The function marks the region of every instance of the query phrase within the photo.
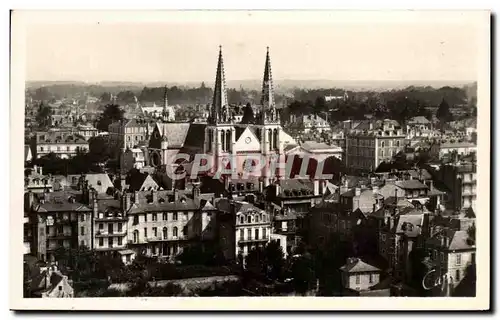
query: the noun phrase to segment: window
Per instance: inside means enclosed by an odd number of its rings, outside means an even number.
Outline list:
[[[381,147],[385,147],[385,143],[383,140],[381,143]]]
[[[165,226],[163,229],[163,239],[168,239],[168,230]]]
[[[68,145],[66,151],[70,151],[70,147]]]
[[[82,226],[80,230],[80,234],[82,237],[85,233],[85,228]]]
[[[247,222],[250,223],[252,222],[251,217],[252,216],[248,216],[247,218]]]
[[[145,222],[149,221],[147,219],[147,213],[145,213],[144,216],[144,222]]]
[[[461,254],[456,254],[456,265],[459,266],[461,265]]]
[[[259,218],[257,214],[255,217],[255,222],[258,223],[259,222]]]
[[[122,246],[122,237],[118,237],[118,245],[121,246]]]
[[[259,238],[259,229],[257,229],[259,228],[255,229],[255,239],[258,240]]]
[[[122,227],[123,227],[121,222],[119,222],[118,225],[117,231],[120,232],[122,232]]]
[[[188,212],[184,213],[184,221],[187,221],[188,219],[188,213],[186,213]]]
[[[86,241],[82,240],[80,242],[80,247],[84,247],[85,246],[85,242]]]
[[[139,235],[139,231],[137,230],[135,230],[133,234],[133,238],[135,244],[136,243],[138,242]]]
[[[60,146],[57,146],[57,151],[60,151]]]
[[[252,229],[250,228],[248,228],[247,231],[248,240],[251,240],[252,238]]]
[[[182,232],[181,236],[184,236],[188,234],[188,230],[187,226],[184,226],[182,230]]]
[[[244,218],[242,215],[240,218],[240,223],[243,224],[244,222]]]
[[[178,229],[179,228],[175,227],[173,229],[173,237],[177,237],[178,235]]]
[[[43,152],[44,151],[44,147],[40,147],[40,151]]]
[[[157,237],[157,227],[153,227],[153,236],[156,237]]]
[[[157,214],[155,213],[153,214],[152,215],[152,221],[157,221]]]
[[[369,274],[369,283],[373,283],[373,274]]]
[[[80,217],[80,221],[83,222],[85,221],[85,216],[83,213]]]
[[[103,224],[104,223],[99,223],[98,228],[99,230],[103,230],[104,229]]]
[[[455,280],[458,281],[460,280],[460,270],[458,269],[456,269],[455,276]]]
[[[144,228],[144,238],[147,238],[147,228]]]
[[[244,240],[244,230],[242,229],[240,229],[240,235],[239,240],[242,241]]]
[[[103,239],[104,238],[99,238],[99,246],[102,247],[104,242]]]
[[[110,237],[108,240],[108,247],[111,248],[113,247],[113,237]]]
[[[441,262],[444,262],[444,254],[445,253],[441,252],[440,257]]]
[[[109,234],[113,234],[113,225],[114,224],[110,223],[108,225],[108,232]]]
[[[139,217],[136,215],[135,214],[133,224],[136,225],[139,223]]]
[[[355,282],[356,284],[360,284],[360,276],[361,275],[357,274],[355,276]]]
[[[262,238],[265,239],[267,238],[266,235],[267,237],[266,233],[267,229],[265,228],[263,228],[262,231],[263,231]]]
[[[173,221],[177,221],[178,216],[177,218],[177,212],[174,212],[173,215]]]
[[[167,221],[168,220],[168,216],[167,213],[163,213],[163,218],[162,216],[163,220],[163,221]]]
[[[263,222],[267,222],[267,215],[265,214],[263,214],[262,219]]]

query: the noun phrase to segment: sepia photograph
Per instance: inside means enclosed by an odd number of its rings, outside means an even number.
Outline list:
[[[486,11],[32,11],[11,11],[11,129],[10,288],[12,309],[87,310],[488,310],[490,305],[490,13]]]

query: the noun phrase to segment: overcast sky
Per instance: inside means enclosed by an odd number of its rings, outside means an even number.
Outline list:
[[[443,80],[468,81],[477,79],[479,37],[480,30],[474,20],[457,17],[446,19],[417,19],[400,14],[393,19],[336,19],[334,24],[330,19],[311,19],[294,23],[285,23],[283,19],[255,19],[233,16],[233,20],[213,19],[204,23],[196,19],[182,19],[182,12],[173,18],[143,20],[128,19],[106,20],[103,16],[92,19],[92,13],[83,19],[30,19],[30,23],[26,24],[26,80],[134,81],[214,81],[219,44],[222,45],[227,80],[261,79],[264,66],[266,46],[270,47],[274,79],[384,80]],[[144,18],[147,14],[136,13]]]

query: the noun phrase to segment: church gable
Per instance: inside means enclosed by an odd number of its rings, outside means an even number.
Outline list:
[[[261,149],[260,143],[257,137],[256,136],[249,127],[246,127],[239,137],[234,146],[234,150],[237,152],[250,151],[260,151]]]

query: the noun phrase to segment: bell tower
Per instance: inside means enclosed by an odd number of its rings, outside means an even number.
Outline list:
[[[227,98],[227,91],[225,79],[225,73],[221,46],[219,46],[219,52],[216,75],[214,90],[213,102],[210,108],[208,124],[205,130],[205,140],[204,149],[205,153],[212,156],[213,169],[217,170],[223,160],[228,158],[233,152],[233,146],[235,142],[235,136],[234,117]]]
[[[269,47],[267,47],[263,80],[260,112],[258,116],[258,124],[261,142],[261,152],[267,160],[268,164],[272,161],[284,161],[284,155],[283,144],[280,140],[280,133],[282,129],[280,121],[280,116],[276,108],[274,97],[274,89],[272,77],[271,59],[270,58]],[[266,186],[274,179],[273,175],[269,177],[265,177],[264,182]]]

